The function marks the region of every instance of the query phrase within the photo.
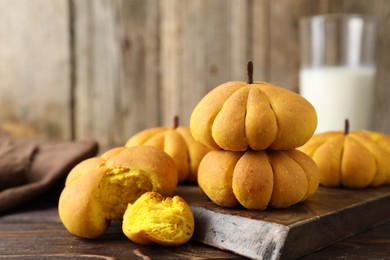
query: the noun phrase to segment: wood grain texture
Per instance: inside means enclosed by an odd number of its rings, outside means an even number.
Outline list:
[[[141,246],[135,244],[122,235],[117,225],[110,228],[103,238],[92,240],[81,239],[73,236],[66,231],[60,223],[55,208],[44,210],[28,211],[16,214],[0,217],[0,251],[1,257],[8,259],[90,259],[127,259],[131,258],[138,259],[178,259],[245,259],[237,255],[199,244],[193,241],[188,244],[174,248],[170,248],[158,246]],[[306,260],[313,259],[384,259],[388,256],[390,227],[390,222],[372,229],[366,232],[342,241],[321,250],[312,253],[301,258]]]
[[[384,259],[388,258],[389,254],[384,251],[388,250],[385,248],[390,248],[390,241],[389,237],[390,231],[390,222],[387,222],[386,224],[375,227],[357,235],[347,239],[339,242],[330,246],[312,253],[301,258],[302,260],[317,259],[315,260],[322,259]]]
[[[171,125],[173,116],[178,115],[181,119],[182,125],[188,125],[190,116],[195,106],[206,93],[223,82],[234,80],[246,80],[246,63],[249,59],[249,24],[250,20],[248,1],[204,1],[178,1],[166,0],[160,2],[161,19],[160,24],[160,60],[161,82],[161,116],[163,125]]]
[[[79,1],[74,1],[76,75],[75,98],[76,138],[94,138],[101,141],[101,145],[106,148],[115,145],[123,145],[130,136],[145,128],[158,125],[158,85],[157,52],[158,48],[157,21],[157,1]]]
[[[178,247],[167,247],[156,245],[139,245],[129,240],[122,232],[120,222],[116,222],[112,223],[106,234],[102,237],[97,239],[85,239],[76,237],[71,234],[65,229],[60,221],[56,207],[52,205],[50,206],[44,203],[38,202],[35,206],[19,211],[4,216],[0,216],[0,258],[11,259],[118,259],[212,259],[244,259],[241,257],[221,250],[217,250],[210,247],[206,247],[194,242]]]
[[[70,234],[61,224],[56,206],[58,201],[52,193],[45,196],[28,204],[24,207],[0,216],[0,258],[13,259],[127,259],[244,259],[238,255],[198,243],[193,239],[187,244],[177,247],[166,247],[155,245],[144,246],[138,245],[127,239],[123,234],[120,227],[120,222],[114,222],[102,238],[94,239],[81,239]],[[325,214],[323,210],[317,210],[313,207],[303,204],[290,210],[279,210],[251,211],[240,209],[231,210],[218,207],[211,202],[193,186],[180,186],[178,192],[185,195],[188,202],[196,207],[204,205],[203,215],[195,220],[199,222],[205,222],[203,226],[196,226],[196,232],[209,227],[207,225],[227,226],[231,228],[226,230],[216,229],[210,232],[210,239],[222,238],[226,240],[225,244],[235,236],[229,237],[225,235],[234,229],[240,237],[246,237],[261,226],[252,224],[262,218],[270,227],[279,221],[280,226],[290,226],[295,223],[307,222],[307,217]],[[390,221],[386,223],[306,255],[301,259],[387,259],[390,253]],[[363,212],[342,217],[347,221],[341,226],[336,225],[342,218],[324,222],[320,228],[312,228],[317,237],[309,243],[316,243],[320,239],[334,234],[334,228],[347,228],[360,218],[370,219],[377,211],[388,212],[379,207],[368,213],[369,207]],[[356,196],[350,197],[350,190],[340,193],[327,189],[331,194],[326,195],[335,203],[331,204],[332,210],[336,210],[344,204],[351,204],[353,208],[368,195],[363,192],[355,192]],[[251,242],[255,251],[256,239],[249,241],[242,239],[235,244],[237,248]],[[301,236],[292,241],[298,249],[301,245],[295,243],[302,241],[303,235],[300,231]],[[245,218],[249,219],[244,229],[241,221],[236,218]],[[318,206],[330,205],[323,200],[317,199]],[[207,214],[220,217],[204,221],[208,217]],[[233,212],[238,212],[234,219],[228,216]],[[255,238],[260,237],[263,231],[259,231]],[[272,249],[267,256],[272,257]]]
[[[259,81],[269,81],[270,65],[270,55],[269,51],[270,45],[270,33],[271,29],[269,25],[269,21],[270,17],[269,8],[270,5],[268,0],[262,0],[258,1],[251,1],[249,7],[250,26],[249,24],[250,32],[250,41],[249,58],[253,61],[254,67],[254,80]]]
[[[10,1],[0,0],[0,7],[0,121],[21,119],[26,122],[33,125],[50,138],[59,139],[71,139],[71,122],[69,105],[70,95],[70,65],[68,0],[62,0],[57,1],[43,0],[32,1],[24,0]]]
[[[278,1],[270,1],[270,7],[269,12],[270,18],[268,26],[270,27],[269,46],[270,57],[269,60],[270,71],[268,80],[274,84],[297,92],[298,88],[299,56],[298,25],[298,17],[302,15],[301,11],[305,10],[300,8],[304,3],[306,1],[294,1],[293,5],[291,1],[285,0]]]
[[[299,79],[300,57],[299,32],[299,20],[301,17],[335,12],[339,12],[340,8],[339,6],[341,1],[323,1],[319,0],[315,1],[307,0],[292,1],[284,0],[269,1],[269,21],[267,25],[270,28],[268,48],[269,53],[269,75],[268,79],[270,82],[298,93]]]
[[[208,245],[234,252],[240,255],[254,259],[279,259],[289,231],[289,227],[264,221],[257,220],[248,218],[244,220],[242,217],[236,215],[224,214],[211,210],[204,209],[203,207],[191,206],[196,220],[195,224],[197,228],[194,234],[195,239]]]
[[[375,97],[373,117],[373,130],[384,132],[390,135],[390,116],[389,118],[390,104],[389,100],[390,94],[390,87],[389,89],[390,81],[390,52],[389,48],[390,44],[390,3],[385,0],[372,0],[369,5],[363,0],[352,1],[354,0],[344,0],[343,11],[347,13],[360,13],[374,16],[377,21],[377,31],[376,58],[377,66],[375,92]]]
[[[263,211],[253,211],[240,208],[223,208],[213,203],[195,187],[191,189],[179,189],[179,194],[189,202],[194,212],[196,230],[194,235],[194,239],[208,245],[234,252],[240,255],[254,259],[295,259],[348,237],[362,232],[372,227],[390,220],[390,185],[374,189],[354,190],[321,188],[313,197],[304,202],[282,210],[270,209]]]
[[[390,68],[389,36],[390,24],[390,3],[385,0],[300,0],[296,1],[280,0],[212,0],[187,1],[173,0],[149,0],[145,1],[129,0],[62,0],[58,1],[38,0],[33,2],[25,0],[8,1],[0,0],[0,125],[4,120],[16,119],[30,123],[44,132],[49,139],[78,139],[93,138],[99,141],[103,150],[110,147],[122,145],[128,137],[146,128],[157,126],[171,126],[173,117],[178,114],[182,125],[188,125],[193,108],[207,92],[223,82],[234,80],[246,80],[246,62],[251,59],[254,63],[254,79],[268,81],[298,93],[300,54],[298,36],[298,19],[303,16],[338,12],[372,14],[378,19],[376,97],[373,119],[373,130],[390,134],[390,103],[386,101],[390,94],[390,76],[387,72]]]
[[[187,244],[183,246],[174,248],[155,245],[153,246],[143,246],[135,244],[125,237],[121,231],[121,227],[119,223],[112,225],[103,238],[95,239],[83,239],[75,237],[63,228],[62,224],[58,223],[37,222],[31,223],[12,223],[0,224],[0,237],[1,243],[0,248],[1,258],[12,259],[195,259],[208,259],[212,258],[227,259],[243,259],[238,256],[222,251],[204,247],[198,244]],[[21,240],[23,236],[23,244]]]

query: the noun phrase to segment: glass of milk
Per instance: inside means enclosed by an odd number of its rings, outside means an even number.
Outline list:
[[[301,95],[307,99],[317,109],[318,123],[316,133],[335,130],[343,130],[345,119],[349,120],[351,130],[370,129],[374,97],[375,69],[375,49],[376,23],[374,18],[370,16],[350,14],[330,14],[300,18],[300,30],[301,61],[299,90]]]

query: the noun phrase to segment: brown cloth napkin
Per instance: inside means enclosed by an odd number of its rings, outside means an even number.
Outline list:
[[[16,140],[5,134],[0,131],[0,214],[17,207],[22,206],[26,203],[50,190],[53,186],[64,180],[67,175],[72,168],[81,161],[96,155],[98,151],[98,144],[94,141],[45,142],[41,142],[30,140]]]

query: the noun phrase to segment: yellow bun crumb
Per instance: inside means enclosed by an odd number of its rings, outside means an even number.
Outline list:
[[[171,196],[176,188],[178,177],[177,167],[172,159],[160,149],[148,146],[140,146],[131,148],[119,147],[108,151],[100,157],[91,158],[84,161],[74,167],[68,175],[65,185],[60,197],[58,207],[60,219],[69,232],[80,237],[93,238],[102,236],[105,232],[111,220],[121,220],[129,202],[132,203],[147,191],[155,191],[167,196]]]
[[[168,246],[175,246],[183,244],[189,241],[193,234],[194,230],[194,219],[192,211],[190,207],[185,201],[185,200],[178,196],[164,198],[163,196],[156,192],[147,192],[137,199],[134,204],[129,204],[123,218],[123,224],[122,228],[125,235],[131,240],[140,244],[148,244],[155,243]]]

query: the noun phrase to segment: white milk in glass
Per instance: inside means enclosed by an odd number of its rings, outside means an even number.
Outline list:
[[[332,67],[324,67],[320,68],[305,68],[300,70],[300,94],[304,97],[315,107],[318,118],[318,125],[315,133],[336,130],[343,130],[345,119],[349,119],[350,126],[350,130],[368,129],[370,128],[373,97],[373,91],[375,72],[375,68]]]

